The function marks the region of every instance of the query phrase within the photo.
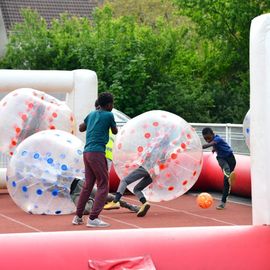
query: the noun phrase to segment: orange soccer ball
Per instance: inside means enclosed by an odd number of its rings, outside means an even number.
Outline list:
[[[209,193],[203,192],[204,193],[200,193],[197,197],[197,202],[198,206],[205,209],[211,207],[213,203],[213,198]]]

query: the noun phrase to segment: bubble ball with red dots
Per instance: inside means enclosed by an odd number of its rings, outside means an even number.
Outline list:
[[[201,171],[202,165],[202,148],[200,139],[193,127],[179,116],[165,111],[156,110],[144,113],[128,121],[120,130],[116,137],[113,150],[113,159],[115,170],[121,180],[140,166],[145,168],[152,178],[153,182],[147,187],[143,191],[148,201],[156,202],[172,200],[182,195],[190,189],[196,182]],[[134,187],[139,180],[127,187],[132,193]]]
[[[73,134],[75,130],[75,123],[73,113],[65,103],[41,91],[29,88],[22,88],[13,91],[6,95],[0,102],[0,150],[1,152],[11,156],[19,143],[29,136],[39,131],[51,129],[52,130],[57,129],[66,131]]]
[[[84,179],[83,148],[84,145],[82,141],[73,135],[67,132],[58,130],[41,131],[27,138],[18,146],[10,160],[7,170],[7,187],[10,195],[13,200],[20,208],[29,213],[36,214],[41,214],[56,215],[73,213],[75,210],[75,206],[70,196],[70,192],[71,184],[75,178]]]
[[[246,144],[250,150],[250,109],[245,116],[243,123],[243,136],[244,134]]]

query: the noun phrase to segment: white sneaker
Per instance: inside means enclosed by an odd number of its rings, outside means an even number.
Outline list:
[[[72,221],[72,224],[75,225],[80,225],[84,223],[83,220],[82,216],[81,218],[76,215],[76,217],[75,215]]]
[[[94,219],[95,220],[88,219],[88,221],[86,225],[88,227],[107,227],[111,225],[107,223],[98,218]]]

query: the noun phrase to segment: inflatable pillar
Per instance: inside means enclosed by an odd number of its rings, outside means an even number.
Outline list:
[[[250,138],[251,168],[252,190],[253,220],[253,224],[270,224],[270,168],[269,164],[270,142],[270,75],[270,14],[265,14],[252,19],[250,34],[250,131],[251,129]]]

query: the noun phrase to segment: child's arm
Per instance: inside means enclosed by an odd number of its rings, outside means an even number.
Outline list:
[[[205,149],[211,147],[215,147],[216,143],[217,142],[212,141],[211,142],[203,145],[202,148]]]
[[[85,123],[81,123],[79,126],[79,131],[82,132],[86,131],[86,124]]]
[[[118,129],[115,125],[115,127],[111,127],[111,130],[114,135],[116,135],[118,133]]]

